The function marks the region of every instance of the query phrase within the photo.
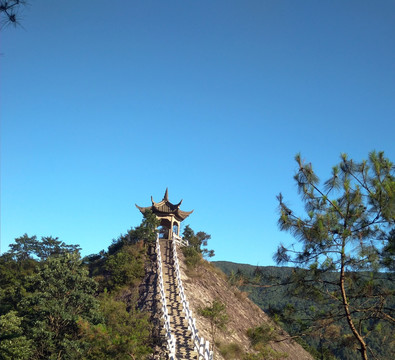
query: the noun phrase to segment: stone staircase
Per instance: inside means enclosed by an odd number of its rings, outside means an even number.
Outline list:
[[[168,312],[170,316],[170,325],[176,340],[176,360],[198,360],[198,353],[194,349],[191,332],[188,328],[188,322],[183,311],[183,307],[178,292],[176,275],[175,272],[173,256],[170,241],[166,239],[162,239],[160,242],[160,248],[163,266],[162,270],[163,272],[163,279]]]

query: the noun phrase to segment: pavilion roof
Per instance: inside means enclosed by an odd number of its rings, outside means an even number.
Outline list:
[[[186,219],[194,210],[188,212],[180,209],[180,206],[183,200],[182,200],[177,204],[173,204],[169,201],[168,196],[168,190],[167,187],[163,199],[159,202],[155,202],[151,196],[152,205],[147,207],[141,207],[136,204],[135,205],[143,214],[147,210],[152,210],[153,213],[159,217],[169,215],[174,215],[177,220],[182,221]]]

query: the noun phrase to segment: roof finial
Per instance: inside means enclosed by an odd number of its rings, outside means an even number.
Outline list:
[[[166,188],[165,194],[163,200],[168,201],[169,201],[168,194],[168,188]]]

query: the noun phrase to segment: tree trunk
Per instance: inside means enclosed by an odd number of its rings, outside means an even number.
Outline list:
[[[349,303],[347,297],[345,287],[345,266],[344,262],[345,262],[344,248],[341,257],[340,285],[341,293],[343,302],[343,306],[348,324],[353,334],[358,341],[360,345],[360,351],[362,360],[368,360],[367,353],[367,346],[364,340],[356,328],[352,319],[349,307]]]

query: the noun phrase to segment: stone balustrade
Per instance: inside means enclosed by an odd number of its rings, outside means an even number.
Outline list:
[[[195,351],[197,352],[200,360],[213,360],[213,353],[210,349],[210,343],[200,336],[196,325],[196,321],[190,308],[185,294],[185,290],[182,283],[176,244],[177,243],[183,246],[187,246],[189,244],[185,240],[177,236],[173,236],[171,242],[177,285],[178,293],[181,300],[183,310],[188,323],[188,328],[191,332],[191,336]],[[159,242],[159,238],[157,236],[156,247],[158,271],[159,287],[162,312],[162,317],[164,321],[164,326],[166,333],[167,346],[169,353],[169,360],[176,360],[176,340],[171,328],[170,316],[168,313],[165,289],[163,282],[162,260]]]
[[[205,341],[203,337],[199,337],[198,328],[197,330],[195,318],[193,317],[192,310],[190,310],[188,301],[187,301],[184,288],[182,284],[181,275],[180,271],[178,258],[177,253],[176,242],[180,242],[179,240],[173,237],[172,243],[174,264],[177,278],[178,289],[181,300],[183,306],[184,312],[188,321],[188,327],[192,334],[192,342],[193,340],[195,350],[199,353],[199,359],[209,360],[213,360],[213,353],[210,349],[209,341]]]
[[[170,321],[170,317],[168,313],[166,299],[164,286],[163,281],[163,275],[161,254],[159,242],[159,236],[157,237],[156,246],[157,259],[158,271],[159,287],[160,295],[160,299],[162,306],[162,317],[164,321],[164,326],[166,333],[167,346],[169,353],[169,360],[176,360],[175,354],[176,350],[176,341],[174,336],[171,331]]]

